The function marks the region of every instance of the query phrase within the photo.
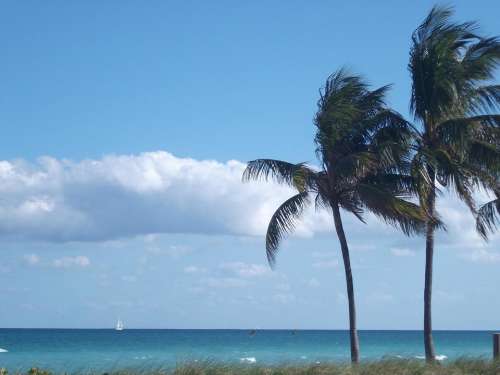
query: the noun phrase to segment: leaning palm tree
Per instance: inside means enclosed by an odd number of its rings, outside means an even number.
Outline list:
[[[421,125],[417,135],[415,155],[412,161],[412,173],[416,180],[420,204],[429,217],[426,230],[426,253],[424,303],[424,338],[426,359],[431,362],[436,358],[432,336],[431,302],[432,298],[432,280],[435,226],[432,219],[436,216],[436,198],[440,186],[452,189],[474,214],[478,214],[472,192],[477,188],[494,189],[498,187],[499,154],[499,135],[500,115],[494,113],[500,106],[500,86],[492,83],[494,72],[500,61],[500,40],[495,37],[483,38],[477,34],[477,25],[471,22],[453,23],[450,18],[453,12],[451,8],[435,6],[412,36],[409,69],[412,81],[411,110],[415,119]],[[478,230],[486,237],[486,222],[492,223],[491,203],[478,218]],[[484,222],[485,217],[491,221]]]
[[[349,250],[340,212],[341,208],[364,222],[363,214],[368,210],[385,221],[399,227],[408,235],[424,230],[424,218],[418,206],[405,200],[414,193],[412,179],[400,172],[407,170],[409,165],[408,153],[412,131],[410,125],[397,113],[388,108],[385,103],[385,95],[390,87],[384,86],[372,91],[360,76],[350,74],[343,68],[329,77],[320,93],[315,121],[316,133],[315,139],[316,151],[321,166],[318,170],[303,163],[295,164],[277,160],[261,159],[249,162],[243,176],[244,181],[255,179],[273,179],[279,183],[287,184],[296,190],[296,194],[284,202],[271,217],[266,234],[266,252],[269,263],[273,267],[280,242],[286,233],[292,231],[298,219],[308,205],[315,201],[316,208],[325,208],[331,210],[344,264],[349,311],[351,359],[353,363],[359,362],[359,343],[357,331],[353,280]]]

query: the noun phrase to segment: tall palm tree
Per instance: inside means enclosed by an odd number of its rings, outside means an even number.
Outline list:
[[[431,362],[436,358],[432,336],[431,304],[432,298],[432,281],[435,226],[432,221],[436,214],[436,197],[439,192],[437,183],[444,187],[453,189],[474,214],[478,214],[472,192],[479,186],[488,189],[497,189],[500,150],[498,141],[499,135],[500,115],[493,112],[499,109],[500,99],[500,85],[493,84],[494,73],[500,62],[500,40],[495,37],[484,38],[477,34],[477,26],[474,22],[456,23],[451,21],[452,8],[435,6],[420,26],[413,32],[409,66],[412,81],[411,110],[416,121],[421,125],[417,135],[416,150],[412,163],[413,174],[417,181],[420,204],[428,215],[429,219],[426,230],[426,253],[424,303],[424,338],[426,359]],[[484,228],[479,224],[478,229]]]
[[[364,222],[363,214],[368,210],[408,234],[424,231],[424,216],[418,206],[405,200],[413,194],[411,177],[399,173],[409,166],[408,152],[412,131],[410,125],[397,113],[388,108],[385,103],[385,95],[390,87],[384,86],[372,91],[360,76],[350,74],[342,68],[327,79],[325,87],[321,90],[317,113],[314,121],[316,129],[315,144],[321,168],[316,169],[303,163],[295,164],[277,160],[261,159],[249,162],[243,176],[244,182],[253,179],[273,179],[279,183],[287,184],[296,190],[296,194],[287,200],[276,210],[269,223],[266,236],[266,252],[269,263],[273,267],[280,242],[285,234],[293,230],[297,220],[307,206],[314,201],[316,206],[331,210],[344,264],[349,311],[351,359],[353,363],[359,362],[359,343],[357,331],[353,279],[348,245],[341,218],[340,207]]]

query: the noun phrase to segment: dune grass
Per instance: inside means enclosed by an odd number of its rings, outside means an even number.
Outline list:
[[[75,375],[472,375],[500,375],[500,361],[493,361],[481,359],[464,359],[428,365],[424,361],[410,360],[385,360],[365,362],[358,365],[342,364],[292,365],[264,366],[254,365],[238,365],[207,363],[182,364],[172,369],[133,369],[115,370],[108,373],[87,371],[79,372]],[[24,372],[9,372],[4,369],[0,369],[0,375],[59,375],[42,369],[32,368]]]

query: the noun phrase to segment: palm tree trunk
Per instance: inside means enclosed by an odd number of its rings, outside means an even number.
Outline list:
[[[338,204],[332,204],[333,215],[336,231],[340,242],[343,260],[346,279],[347,292],[349,308],[350,341],[351,355],[351,359],[352,363],[359,363],[359,342],[356,321],[356,317],[355,302],[353,280],[348,245],[343,227]]]
[[[426,253],[425,276],[424,299],[424,339],[426,362],[435,362],[435,352],[432,334],[432,283],[433,263],[434,241],[434,224],[428,219],[426,226]],[[430,215],[434,216],[435,212],[435,201],[436,189],[433,175],[433,182],[427,203]]]

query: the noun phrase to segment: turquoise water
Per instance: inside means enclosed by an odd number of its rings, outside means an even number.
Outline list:
[[[34,366],[60,371],[108,370],[127,367],[170,367],[183,362],[204,361],[217,361],[236,363],[278,364],[284,362],[309,363],[335,361],[347,361],[349,357],[348,331],[313,331],[261,330],[252,335],[246,330],[125,330],[120,332],[111,330],[21,329],[0,329],[0,347],[7,352],[0,350],[0,367],[6,367],[10,370],[23,370]],[[422,333],[418,331],[360,331],[362,359],[376,359],[388,356],[415,358],[423,355]],[[434,333],[437,353],[451,359],[462,356],[480,356],[490,359],[492,350],[491,331],[439,331]]]

